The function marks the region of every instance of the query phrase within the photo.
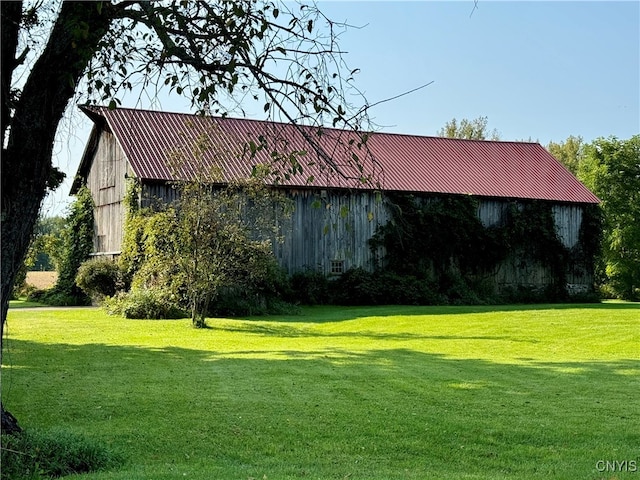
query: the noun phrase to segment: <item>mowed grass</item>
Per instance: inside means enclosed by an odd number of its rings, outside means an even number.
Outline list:
[[[602,479],[639,478],[629,462],[640,462],[640,304],[611,303],[579,306],[307,308],[302,315],[243,319],[210,319],[208,330],[194,330],[188,320],[138,321],[110,317],[95,309],[10,311],[2,380],[2,399],[25,427],[61,428],[98,439],[124,453],[127,459],[119,470],[75,477],[97,479]],[[627,467],[604,471],[601,461],[627,462]]]

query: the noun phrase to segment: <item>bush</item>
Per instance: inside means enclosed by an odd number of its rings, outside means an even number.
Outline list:
[[[276,295],[258,291],[249,291],[243,286],[227,286],[220,289],[218,294],[210,306],[208,314],[214,316],[251,316],[298,313],[298,310],[295,306]]]
[[[449,303],[447,296],[439,292],[438,287],[434,282],[411,275],[400,275],[387,270],[372,272],[359,268],[355,268],[347,271],[332,284],[333,302],[337,304],[350,305],[380,305],[384,304],[423,305],[445,304]]]
[[[122,462],[122,458],[99,443],[82,436],[63,431],[55,431],[43,432],[26,430],[16,435],[2,435],[1,463],[2,467],[0,478],[16,480],[54,478],[75,474],[81,474],[114,467]]]
[[[38,291],[37,287],[31,284],[26,284],[23,288],[20,293],[20,297],[23,297],[28,298],[32,295],[37,291]]]
[[[25,297],[26,301],[44,303],[43,298],[47,295],[48,291],[49,290],[33,288],[35,289],[28,291]]]
[[[28,289],[26,296],[26,301],[41,303],[52,306],[87,306],[91,304],[91,300],[84,292],[80,291],[76,293],[66,293],[59,290],[55,287],[45,290],[41,289]]]
[[[380,271],[375,273],[375,282],[379,285],[380,291],[380,303],[406,305],[440,305],[448,303],[447,297],[439,292],[437,284],[432,281],[410,275],[399,275],[389,271]]]
[[[480,297],[474,285],[466,278],[456,271],[449,271],[441,275],[439,281],[439,292],[448,300],[447,303],[454,305],[474,305],[486,303]]]
[[[112,297],[105,298],[103,302],[103,308],[109,315],[117,315],[131,319],[168,319],[185,318],[187,315],[179,306],[169,293],[159,289],[152,289],[136,288],[127,293],[121,292]]]
[[[113,296],[119,291],[125,289],[122,271],[117,263],[108,259],[97,259],[84,262],[79,268],[76,278],[76,285],[87,294],[93,298],[101,299],[108,296]]]
[[[333,302],[342,305],[375,305],[385,301],[380,298],[381,296],[380,285],[376,284],[373,274],[361,268],[352,268],[343,273],[339,278],[332,282],[331,287],[333,294]]]
[[[319,272],[309,270],[302,272],[296,272],[289,279],[290,287],[284,299],[290,302],[308,305],[326,304],[330,303],[330,283],[326,276]]]

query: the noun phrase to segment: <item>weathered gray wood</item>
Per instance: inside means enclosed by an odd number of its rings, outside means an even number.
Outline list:
[[[566,248],[573,248],[579,241],[580,230],[582,223],[583,209],[580,205],[562,204],[554,204],[552,208],[556,229],[556,233]]]
[[[99,138],[93,162],[87,176],[87,185],[92,194],[95,206],[94,217],[95,230],[94,241],[94,250],[96,254],[115,253],[120,252],[123,233],[124,214],[122,204],[125,193],[125,173],[127,173],[128,164],[114,136],[109,131],[103,131]]]
[[[345,270],[354,267],[362,267],[372,271],[375,259],[369,247],[369,240],[379,226],[387,222],[388,214],[383,199],[374,192],[356,192],[298,190],[288,192],[294,203],[294,210],[290,219],[286,219],[281,223],[285,241],[275,245],[276,257],[285,270],[291,273],[303,270],[312,270],[331,275],[331,261],[342,261]]]

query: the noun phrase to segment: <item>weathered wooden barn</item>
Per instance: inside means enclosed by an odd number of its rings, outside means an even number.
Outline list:
[[[294,203],[293,216],[283,222],[284,242],[275,245],[274,251],[280,264],[289,272],[312,269],[328,274],[339,274],[352,267],[373,268],[379,254],[370,249],[369,240],[390,218],[386,197],[387,192],[407,192],[426,199],[455,195],[473,196],[478,202],[477,216],[485,227],[499,223],[510,204],[523,205],[531,201],[543,201],[551,205],[557,236],[569,250],[579,243],[584,210],[599,200],[538,143],[465,140],[397,134],[371,133],[364,144],[353,132],[297,126],[280,123],[119,108],[112,110],[102,107],[81,107],[95,124],[83,155],[72,193],[85,181],[92,193],[95,204],[95,255],[116,256],[120,253],[123,231],[126,178],[135,178],[141,186],[139,202],[144,206],[158,199],[169,201],[176,196],[171,181],[193,179],[197,168],[218,169],[221,184],[250,175],[257,164],[270,170],[273,187],[285,190]],[[513,255],[494,272],[497,286],[543,286],[552,281],[548,269]],[[569,290],[583,291],[591,288],[592,280],[589,267],[582,265],[566,273]],[[309,138],[320,148],[310,148]]]

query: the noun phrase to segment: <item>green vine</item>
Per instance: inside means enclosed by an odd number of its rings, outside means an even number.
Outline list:
[[[583,267],[588,275],[604,278],[604,267],[601,255],[601,251],[603,238],[603,214],[601,206],[597,204],[584,206],[582,220],[579,234],[579,242],[570,252],[572,263]],[[596,279],[596,284],[601,282]]]
[[[142,188],[140,182],[135,178],[128,177],[126,181],[126,188],[125,195],[123,199],[123,206],[125,210],[125,215],[134,215],[139,212],[140,208],[140,197]]]
[[[484,228],[477,216],[478,201],[471,196],[459,197],[449,196],[424,200],[411,195],[394,195],[389,197],[391,208],[392,218],[386,226],[381,227],[371,241],[371,248],[385,247],[387,253],[385,260],[388,268],[396,273],[422,276],[427,277],[432,270],[439,276],[454,268],[466,273],[477,273],[487,270],[500,259],[495,257],[496,250],[493,246],[496,240],[492,231]]]
[[[125,195],[123,201],[124,214],[123,237],[119,261],[124,277],[125,283],[129,286],[135,274],[140,268],[144,261],[144,232],[146,223],[145,212],[140,207],[141,184],[135,178],[128,178],[127,182]]]
[[[424,198],[403,194],[389,195],[391,218],[387,224],[381,227],[369,243],[374,251],[383,246],[386,251],[384,265],[379,265],[379,269],[396,275],[415,276],[440,286],[440,293],[453,298],[479,298],[487,296],[486,282],[512,254],[523,262],[537,262],[551,273],[553,280],[544,295],[546,300],[563,300],[569,298],[566,289],[567,275],[572,267],[591,274],[599,243],[597,239],[600,224],[596,209],[584,208],[579,244],[571,250],[565,247],[557,235],[551,203],[542,201],[511,202],[496,225],[485,228],[478,217],[478,200],[470,196],[447,196]]]

